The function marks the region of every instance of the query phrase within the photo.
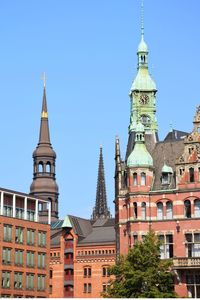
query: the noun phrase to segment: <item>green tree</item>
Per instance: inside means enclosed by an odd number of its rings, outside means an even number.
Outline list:
[[[144,241],[135,245],[133,249],[130,249],[127,256],[121,256],[113,267],[110,268],[110,274],[116,276],[111,282],[111,284],[106,293],[103,293],[103,297],[116,298],[175,298],[173,279],[173,273],[171,272],[172,260],[160,260],[160,242],[152,230],[145,236]]]

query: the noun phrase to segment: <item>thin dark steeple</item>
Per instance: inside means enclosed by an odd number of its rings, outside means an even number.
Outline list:
[[[37,146],[33,153],[33,179],[32,183],[30,187],[30,194],[34,195],[34,196],[43,198],[47,200],[51,203],[51,217],[52,221],[57,220],[58,218],[58,186],[56,182],[55,172],[55,168],[56,154],[52,146],[50,141],[50,137],[48,119],[47,103],[46,96],[46,88],[45,77],[44,79],[44,86],[43,93],[42,108],[40,126],[39,141]],[[45,203],[40,209],[39,213],[41,221],[47,221],[48,213],[47,207]]]
[[[95,205],[91,219],[96,220],[100,218],[105,218],[103,219],[110,218],[111,218],[111,215],[109,210],[107,206],[106,186],[105,183],[104,167],[102,150],[102,146],[100,146],[100,153],[99,160],[98,175],[97,184],[96,197],[96,201]]]

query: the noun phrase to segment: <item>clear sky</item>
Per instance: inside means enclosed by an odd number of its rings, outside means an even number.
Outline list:
[[[0,108],[0,134],[1,138],[0,157],[0,186],[23,192],[29,192],[33,170],[32,153],[38,141],[43,84],[40,78],[44,70],[47,75],[47,96],[52,144],[57,154],[57,178],[60,194],[59,201],[60,217],[69,214],[90,218],[95,201],[99,151],[99,145],[103,144],[103,150],[108,202],[113,214],[114,211],[114,150],[116,133],[120,137],[122,157],[124,158],[128,135],[130,101],[128,95],[132,81],[136,75],[137,59],[136,53],[140,38],[140,0],[21,0],[15,1],[7,0],[0,2]],[[195,108],[200,102],[200,0],[144,0],[144,11],[145,40],[149,48],[149,61],[150,71],[157,85],[157,115],[160,139],[164,138],[172,122],[173,128],[185,131],[191,131]]]

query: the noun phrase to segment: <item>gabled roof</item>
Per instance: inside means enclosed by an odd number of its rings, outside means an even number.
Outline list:
[[[107,244],[114,243],[115,241],[115,229],[114,227],[115,223],[115,219],[99,219],[93,224],[92,228],[92,232],[79,242],[78,244],[82,245],[83,244],[100,244],[102,243]]]

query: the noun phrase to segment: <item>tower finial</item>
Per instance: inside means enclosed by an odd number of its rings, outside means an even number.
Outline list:
[[[46,75],[44,71],[41,78],[42,79],[44,88],[46,88]]]
[[[141,0],[141,34],[143,38],[144,35],[144,0]]]

